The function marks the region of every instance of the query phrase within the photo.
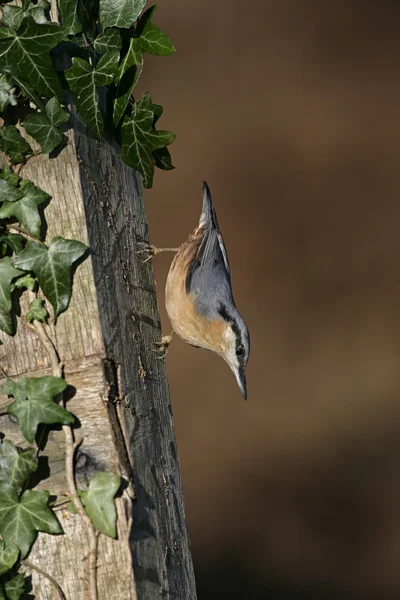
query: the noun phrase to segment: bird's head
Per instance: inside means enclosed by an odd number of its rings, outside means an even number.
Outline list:
[[[223,351],[221,355],[228,364],[233,372],[235,376],[241,392],[245,400],[247,400],[247,392],[245,370],[249,357],[250,351],[250,339],[248,329],[243,319],[236,308],[229,313],[223,310],[219,311],[221,316],[227,325],[223,334]]]

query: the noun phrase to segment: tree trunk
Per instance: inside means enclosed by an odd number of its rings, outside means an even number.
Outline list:
[[[148,241],[142,186],[137,174],[122,162],[117,149],[104,140],[96,141],[73,113],[66,146],[56,157],[39,156],[31,159],[21,172],[22,178],[29,179],[53,196],[46,213],[49,241],[55,234],[89,243],[91,256],[76,269],[71,306],[49,330],[65,367],[65,376],[70,388],[68,407],[80,421],[74,436],[83,439],[77,462],[77,485],[83,488],[96,470],[118,471],[124,479],[125,488],[117,500],[118,517],[118,541],[100,535],[98,559],[99,600],[148,600],[163,597],[173,600],[196,600],[193,568],[186,525],[178,459],[165,366],[153,353],[153,343],[160,340],[161,332],[151,262],[145,263],[135,254],[137,241]],[[80,518],[63,508],[57,514],[66,536],[40,534],[28,559],[52,576],[62,587],[68,600],[83,600],[88,595],[86,530]],[[1,365],[11,377],[50,374],[48,359],[35,334],[25,325],[23,315],[18,321],[18,332],[14,338],[3,336],[4,345],[0,346]],[[40,471],[50,470],[50,477],[36,486],[58,494],[67,489],[64,468],[64,439],[61,431],[51,429],[43,454],[50,461],[41,460]],[[33,592],[39,600],[48,600],[58,597],[49,579],[32,570]],[[0,418],[0,430],[14,443],[24,445],[21,432],[7,415]],[[22,315],[26,314],[27,300],[22,297]],[[0,395],[0,406],[7,399]]]

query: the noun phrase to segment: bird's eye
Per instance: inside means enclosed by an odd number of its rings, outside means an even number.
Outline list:
[[[236,354],[239,356],[243,356],[245,351],[243,346],[241,344],[236,350]]]

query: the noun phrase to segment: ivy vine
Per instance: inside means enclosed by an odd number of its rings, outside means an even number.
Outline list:
[[[157,123],[163,112],[162,106],[154,103],[148,92],[137,100],[132,94],[142,72],[145,53],[161,56],[172,54],[175,50],[168,36],[152,23],[156,5],[143,12],[145,0],[59,0],[57,20],[51,21],[49,0],[22,0],[19,6],[0,1],[0,149],[6,157],[0,171],[0,330],[11,337],[16,334],[18,305],[22,293],[29,297],[29,309],[21,317],[35,332],[46,350],[52,369],[51,376],[13,380],[2,370],[2,379],[7,378],[0,391],[10,398],[5,411],[15,418],[29,446],[21,449],[7,440],[0,441],[0,600],[19,600],[26,590],[26,579],[21,564],[35,569],[53,583],[60,598],[64,597],[61,587],[47,574],[26,560],[38,533],[61,534],[63,530],[49,501],[49,492],[32,489],[30,476],[38,469],[38,425],[62,424],[66,443],[66,472],[71,510],[79,514],[86,524],[90,551],[88,573],[91,600],[97,599],[96,566],[96,548],[99,532],[115,538],[117,518],[114,497],[120,487],[120,478],[116,473],[95,472],[86,491],[76,489],[74,473],[74,456],[79,443],[75,441],[72,427],[76,419],[62,400],[68,383],[63,379],[57,351],[52,342],[47,324],[50,318],[56,325],[57,317],[68,308],[72,293],[73,267],[87,256],[87,248],[82,242],[57,236],[47,242],[44,236],[44,209],[52,198],[33,182],[19,176],[24,165],[32,156],[58,151],[67,142],[63,132],[74,109],[96,138],[106,137],[118,141],[123,161],[142,174],[144,187],[152,187],[155,166],[164,170],[174,169],[168,147],[176,137],[172,132],[157,129]]]

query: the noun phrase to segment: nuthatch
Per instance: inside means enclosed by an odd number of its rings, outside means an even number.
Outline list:
[[[245,368],[249,357],[250,345],[249,333],[246,325],[235,305],[232,292],[229,263],[224,242],[220,232],[208,185],[203,182],[203,207],[198,226],[189,237],[179,248],[159,248],[148,246],[141,252],[148,252],[150,257],[164,251],[177,251],[170,268],[166,285],[166,309],[174,330],[186,342],[194,346],[208,349],[220,355],[228,364],[235,375],[243,397],[247,399]],[[160,345],[166,349],[172,339],[173,334],[165,337]]]

